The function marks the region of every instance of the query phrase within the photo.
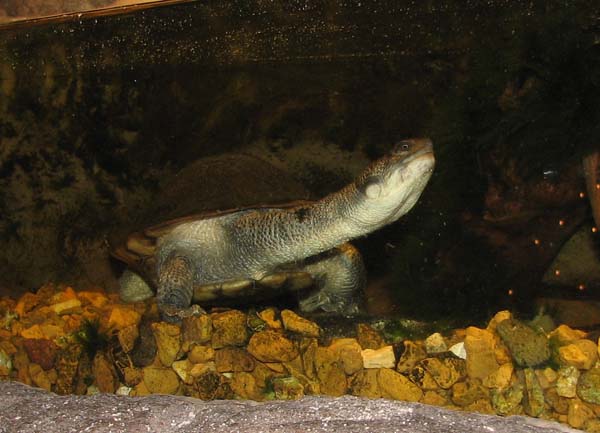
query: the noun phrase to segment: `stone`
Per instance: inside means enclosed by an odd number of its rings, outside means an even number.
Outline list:
[[[139,336],[139,331],[137,325],[130,325],[119,330],[117,334],[120,345],[124,352],[128,353],[132,351],[135,345],[135,343]]]
[[[418,401],[422,398],[423,394],[421,389],[407,378],[401,374],[389,368],[382,368],[379,370],[378,379],[379,388],[381,391],[382,397],[405,401]]]
[[[79,299],[83,301],[84,304],[89,304],[99,309],[105,306],[110,300],[104,294],[100,292],[86,291],[82,291],[77,294]]]
[[[208,372],[216,372],[216,366],[215,362],[211,361],[204,363],[193,364],[189,372],[192,377],[196,378],[201,376]]]
[[[449,347],[449,352],[453,353],[456,357],[461,359],[466,360],[467,356],[467,354],[464,346],[464,342],[459,342]]]
[[[149,366],[142,369],[143,383],[151,394],[175,394],[179,387],[179,382],[177,374],[170,368]]]
[[[126,385],[133,387],[139,384],[142,380],[142,373],[140,369],[133,367],[125,367],[123,370],[123,379]]]
[[[473,379],[484,379],[491,374],[495,373],[498,369],[499,365],[496,359],[494,336],[491,332],[473,327],[468,327],[464,343],[467,356],[466,361],[467,375]]]
[[[453,385],[451,389],[451,398],[453,403],[461,407],[465,407],[473,403],[478,400],[485,399],[489,399],[489,391],[480,384],[478,380],[468,380],[463,382],[458,382]]]
[[[201,315],[199,316],[192,316],[184,318],[182,322],[182,351],[187,352],[195,345],[201,345],[210,342],[212,337],[212,320],[210,315]]]
[[[404,375],[407,377],[424,391],[429,390],[435,390],[439,389],[439,386],[430,373],[424,369],[421,365],[416,365],[411,371],[408,375]]]
[[[141,319],[141,315],[131,307],[125,306],[119,306],[115,305],[110,312],[108,320],[108,327],[118,330],[122,329],[126,327],[134,325],[137,326]]]
[[[266,388],[269,383],[271,382],[272,378],[281,376],[285,375],[282,373],[280,374],[275,372],[269,368],[264,365],[264,364],[257,361],[254,369],[251,373],[255,379],[257,386],[262,389]]]
[[[233,398],[234,394],[229,384],[230,380],[225,377],[214,372],[209,371],[198,377],[194,380],[191,396],[205,400],[225,399]]]
[[[184,360],[174,361],[171,366],[173,370],[179,377],[183,382],[187,384],[191,384],[193,380],[193,376],[190,372],[194,364],[187,359],[182,359]]]
[[[421,365],[431,376],[440,388],[445,389],[450,389],[459,379],[464,378],[465,370],[465,366],[461,365],[465,362],[457,359],[446,358],[442,360],[435,358],[427,358],[421,361]]]
[[[8,376],[11,374],[13,366],[11,357],[8,355],[4,349],[0,349],[0,377],[4,376]]]
[[[315,360],[315,355],[318,344],[316,339],[309,339],[305,341],[303,350],[301,355],[303,367],[303,370],[309,379],[316,379]]]
[[[600,404],[600,365],[584,372],[580,377],[577,383],[576,390],[577,396],[586,402],[594,404]]]
[[[32,380],[33,384],[38,387],[46,390],[50,392],[52,384],[48,375],[44,369],[40,365],[33,363],[31,363],[28,368],[29,368],[29,374]]]
[[[512,313],[506,309],[495,314],[493,318],[489,321],[487,326],[486,329],[487,330],[495,334],[497,325],[501,322],[508,319],[512,319]]]
[[[321,334],[321,328],[315,323],[298,315],[290,310],[283,310],[281,313],[281,318],[285,329],[291,332],[297,333],[304,336],[309,337],[318,338]]]
[[[509,386],[513,373],[514,369],[513,364],[509,362],[501,365],[497,370],[486,377],[482,382],[483,385],[488,388],[503,389]]]
[[[537,417],[543,413],[545,401],[543,391],[540,385],[534,370],[530,368],[527,368],[522,371],[524,387],[523,407],[526,414],[533,417]]]
[[[299,356],[289,361],[282,363],[285,369],[284,371],[288,373],[288,375],[298,377],[304,375],[303,365],[302,358]]]
[[[376,350],[369,349],[365,349],[361,351],[361,355],[363,363],[364,368],[368,369],[371,368],[394,368],[396,364],[396,360],[394,352],[392,346],[385,346],[381,348]]]
[[[404,350],[400,358],[396,367],[397,371],[403,374],[408,374],[419,362],[427,357],[426,352],[422,346],[413,342],[409,340],[406,340],[403,342],[404,346]],[[388,348],[391,346],[387,346]]]
[[[15,312],[21,317],[25,316],[25,314],[32,310],[40,303],[41,299],[39,295],[33,293],[27,292],[20,297],[17,303],[15,308]]]
[[[262,393],[259,387],[257,386],[255,378],[249,372],[240,371],[233,374],[229,382],[231,389],[236,397],[248,400],[262,400]]]
[[[588,420],[596,418],[594,411],[588,406],[584,403],[575,399],[574,399],[569,402],[569,407],[567,417],[568,423],[571,427],[579,429],[583,428]]]
[[[275,394],[275,398],[281,400],[296,400],[301,398],[305,396],[304,390],[304,386],[300,383],[298,379],[294,377],[281,377],[272,379],[272,384],[273,390]]]
[[[346,394],[348,387],[348,382],[343,369],[339,362],[335,353],[326,347],[317,347],[315,354],[315,367],[317,375],[321,385],[321,392],[326,395],[335,396],[340,396]]]
[[[421,403],[429,405],[442,406],[447,405],[448,401],[446,397],[442,395],[436,391],[430,390],[426,391],[420,401]]]
[[[546,369],[540,370],[536,370],[536,374],[540,383],[541,387],[544,389],[550,388],[550,387],[555,385],[557,378],[558,380],[558,375],[556,371],[549,367],[544,368]]]
[[[21,336],[27,339],[45,339],[52,340],[56,339],[65,335],[63,328],[59,326],[51,324],[43,324],[39,325],[37,324],[25,329],[20,332]]]
[[[228,372],[247,372],[252,371],[255,367],[255,362],[253,357],[243,349],[235,347],[226,347],[215,351],[215,363],[217,372],[221,373]]]
[[[118,382],[115,369],[102,353],[97,353],[94,358],[92,365],[92,373],[95,379],[95,383],[100,392],[109,393],[114,393],[118,386]]]
[[[357,339],[362,349],[369,349],[376,350],[380,348],[385,345],[384,339],[379,332],[369,325],[364,323],[359,323],[357,326]]]
[[[550,388],[545,391],[545,400],[556,413],[565,415],[568,413],[569,403],[571,399],[566,397],[560,396],[555,388]]]
[[[276,312],[274,308],[268,308],[258,313],[259,317],[264,321],[269,328],[276,330],[282,329],[282,325],[281,321],[276,318]]]
[[[350,338],[340,338],[335,340],[330,344],[329,349],[337,356],[346,375],[352,375],[363,368],[362,348],[356,339]]]
[[[358,372],[350,379],[349,385],[351,394],[357,396],[369,398],[381,398],[382,394],[379,385],[378,379],[379,369],[366,369]]]
[[[571,365],[579,369],[587,370],[596,364],[598,357],[598,349],[596,344],[590,340],[584,339],[576,340],[569,344],[559,347],[558,351],[559,359],[562,364]]]
[[[25,338],[23,341],[23,346],[30,361],[39,365],[45,370],[48,370],[54,367],[57,353],[59,348],[53,341],[46,339],[31,339]]]
[[[272,330],[265,330],[252,335],[247,348],[248,352],[261,362],[286,362],[291,360],[299,355],[298,351],[293,343],[280,333]]]
[[[569,344],[575,341],[585,337],[585,332],[578,330],[573,329],[566,325],[563,324],[559,326],[548,335],[554,341],[560,346]]]
[[[163,366],[168,367],[176,360],[181,348],[180,334],[181,330],[178,325],[163,322],[152,323],[151,327],[156,341],[158,358]]]
[[[516,364],[522,367],[533,367],[541,364],[547,361],[551,356],[548,340],[546,336],[523,323],[514,319],[508,319],[497,324],[496,330],[508,348]]]
[[[212,337],[212,347],[215,349],[231,346],[244,346],[248,340],[248,333],[246,325],[246,315],[240,311],[236,310],[231,310],[220,313],[212,314],[211,316],[213,328]]]
[[[600,419],[589,419],[585,421],[583,428],[583,430],[589,433],[600,433]]]
[[[575,397],[576,393],[576,389],[580,373],[578,369],[572,366],[566,366],[559,369],[557,373],[556,388],[558,395],[564,397],[571,398]]]
[[[59,315],[66,314],[80,307],[81,307],[81,301],[75,297],[74,299],[70,299],[50,306],[50,307],[55,313]]]
[[[215,350],[211,347],[208,346],[194,345],[191,349],[188,354],[188,360],[193,363],[203,363],[208,362],[214,360],[215,354]]]
[[[446,343],[442,335],[436,332],[427,337],[424,342],[425,352],[430,355],[442,353],[448,350]]]
[[[69,344],[69,345],[60,350],[57,354],[55,365],[58,375],[55,387],[55,392],[62,395],[72,394],[73,388],[79,365],[82,349],[81,345],[77,344]]]

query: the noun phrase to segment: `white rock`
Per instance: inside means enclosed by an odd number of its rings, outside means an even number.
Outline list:
[[[449,350],[451,352],[461,359],[465,359],[467,358],[467,354],[464,346],[464,342],[459,342],[450,347]]]
[[[128,396],[130,393],[132,389],[133,388],[123,385],[122,385],[116,390],[116,394],[119,395],[123,395]]]
[[[445,341],[443,337],[440,333],[436,332],[437,333],[432,334],[428,337],[424,341],[426,352],[429,354],[434,354],[446,352],[448,349]]]

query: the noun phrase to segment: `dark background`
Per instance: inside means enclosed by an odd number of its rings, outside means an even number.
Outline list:
[[[368,161],[384,153],[397,138],[427,135],[435,141],[437,170],[420,203],[400,222],[358,242],[366,258],[373,285],[372,302],[380,298],[400,312],[421,317],[438,317],[453,314],[482,317],[505,306],[532,309],[531,299],[544,295],[593,298],[599,293],[591,276],[583,293],[574,281],[551,285],[540,280],[563,243],[580,228],[592,222],[581,169],[581,158],[597,150],[600,138],[600,17],[596,1],[447,1],[322,1],[201,1],[110,16],[77,16],[64,21],[0,26],[0,284],[8,294],[35,288],[48,281],[66,282],[80,288],[95,286],[115,289],[115,264],[109,261],[107,241],[115,233],[131,229],[152,210],[165,182],[181,169],[203,157],[229,152],[246,152],[279,161],[318,198],[344,184]]]

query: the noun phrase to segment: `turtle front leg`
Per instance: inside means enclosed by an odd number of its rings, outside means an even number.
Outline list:
[[[320,309],[329,312],[335,312],[346,315],[355,315],[359,313],[361,308],[361,299],[366,283],[366,271],[359,251],[351,243],[346,243],[337,248],[323,258],[319,258],[314,262],[306,264],[301,270],[311,274],[315,281],[317,289],[299,302],[301,311],[310,312]]]
[[[169,322],[176,323],[187,317],[194,315],[206,314],[204,310],[197,305],[191,305],[193,292],[193,268],[188,258],[182,255],[172,253],[162,264],[159,270],[158,277],[157,304],[163,320]]]

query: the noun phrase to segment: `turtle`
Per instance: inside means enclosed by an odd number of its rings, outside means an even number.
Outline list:
[[[397,220],[414,206],[431,177],[435,163],[432,141],[425,137],[398,141],[387,154],[371,163],[356,179],[338,191],[314,201],[300,200],[277,205],[263,205],[240,207],[234,209],[207,211],[170,220],[130,234],[124,242],[113,249],[113,256],[127,264],[128,268],[120,279],[120,295],[124,301],[138,301],[155,295],[163,320],[175,323],[188,316],[206,313],[199,304],[208,305],[224,300],[236,300],[274,294],[281,291],[300,291],[313,287],[299,302],[299,308],[303,313],[319,310],[353,316],[360,311],[360,295],[366,284],[366,272],[360,253],[349,241],[366,235]]]

